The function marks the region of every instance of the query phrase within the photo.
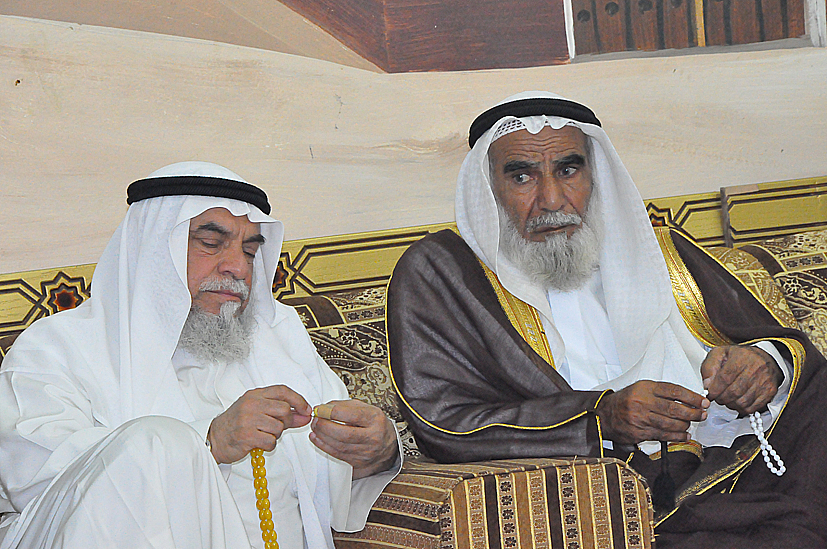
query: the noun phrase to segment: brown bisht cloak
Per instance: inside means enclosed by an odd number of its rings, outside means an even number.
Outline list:
[[[401,409],[425,454],[443,463],[523,457],[603,456],[602,442],[595,408],[603,393],[599,391],[576,391],[526,342],[509,319],[475,254],[457,234],[447,230],[429,235],[410,247],[398,262],[388,290],[388,335],[393,379],[402,401]],[[679,484],[675,509],[658,510],[658,547],[827,547],[827,371],[825,360],[800,331],[782,326],[770,311],[739,280],[710,255],[677,231],[661,229],[657,234],[669,266],[678,305],[689,328],[708,345],[734,344],[769,338],[795,369],[789,400],[767,437],[784,460],[788,471],[780,478],[766,468],[754,435],[739,437],[730,448],[706,448],[703,461],[672,459]],[[660,467],[648,467],[649,458],[637,451],[631,464],[651,480]]]

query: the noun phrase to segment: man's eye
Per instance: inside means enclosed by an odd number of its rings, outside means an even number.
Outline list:
[[[564,166],[560,168],[558,172],[560,176],[565,177],[569,177],[573,175],[577,172],[578,168],[575,166]]]
[[[523,184],[527,183],[531,180],[531,176],[525,173],[518,173],[520,174],[515,174],[513,177],[513,181],[518,184]]]
[[[220,243],[217,241],[201,239],[200,242],[205,248],[211,249],[215,249],[219,247]]]

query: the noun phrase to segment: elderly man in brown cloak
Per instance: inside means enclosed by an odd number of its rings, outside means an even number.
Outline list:
[[[825,360],[800,331],[782,327],[771,311],[718,262],[678,231],[652,228],[636,188],[594,113],[584,106],[545,92],[517,94],[479,116],[470,129],[470,150],[459,174],[455,215],[461,237],[448,230],[432,234],[409,248],[397,265],[388,292],[388,326],[392,373],[402,400],[402,409],[425,453],[443,462],[522,457],[612,456],[627,460],[655,486],[658,547],[823,547],[827,541],[827,425],[820,420],[825,409]]]

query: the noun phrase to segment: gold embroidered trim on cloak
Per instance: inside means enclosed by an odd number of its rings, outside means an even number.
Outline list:
[[[531,346],[534,351],[556,369],[542,322],[536,309],[530,305],[517,298],[502,286],[495,273],[484,263],[479,261],[496,294],[498,299],[510,322],[526,342]]]
[[[668,450],[670,453],[677,452],[688,452],[694,455],[703,461],[704,457],[702,445],[694,440],[691,440],[687,442],[672,442],[668,443]],[[661,452],[660,450],[648,456],[652,461],[658,461],[661,457]]]
[[[702,294],[696,283],[681,259],[671,237],[669,228],[659,227],[654,230],[667,265],[671,282],[673,294],[680,312],[687,326],[694,335],[710,347],[733,344],[730,340],[714,327],[706,312]]]

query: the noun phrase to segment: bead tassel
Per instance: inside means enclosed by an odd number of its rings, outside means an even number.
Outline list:
[[[256,498],[256,506],[259,512],[260,524],[262,535],[262,539],[265,545],[265,549],[279,549],[279,545],[277,541],[277,537],[272,519],[272,513],[270,509],[269,493],[267,487],[265,461],[262,449],[253,449],[251,452],[251,462],[253,470],[254,483]]]

